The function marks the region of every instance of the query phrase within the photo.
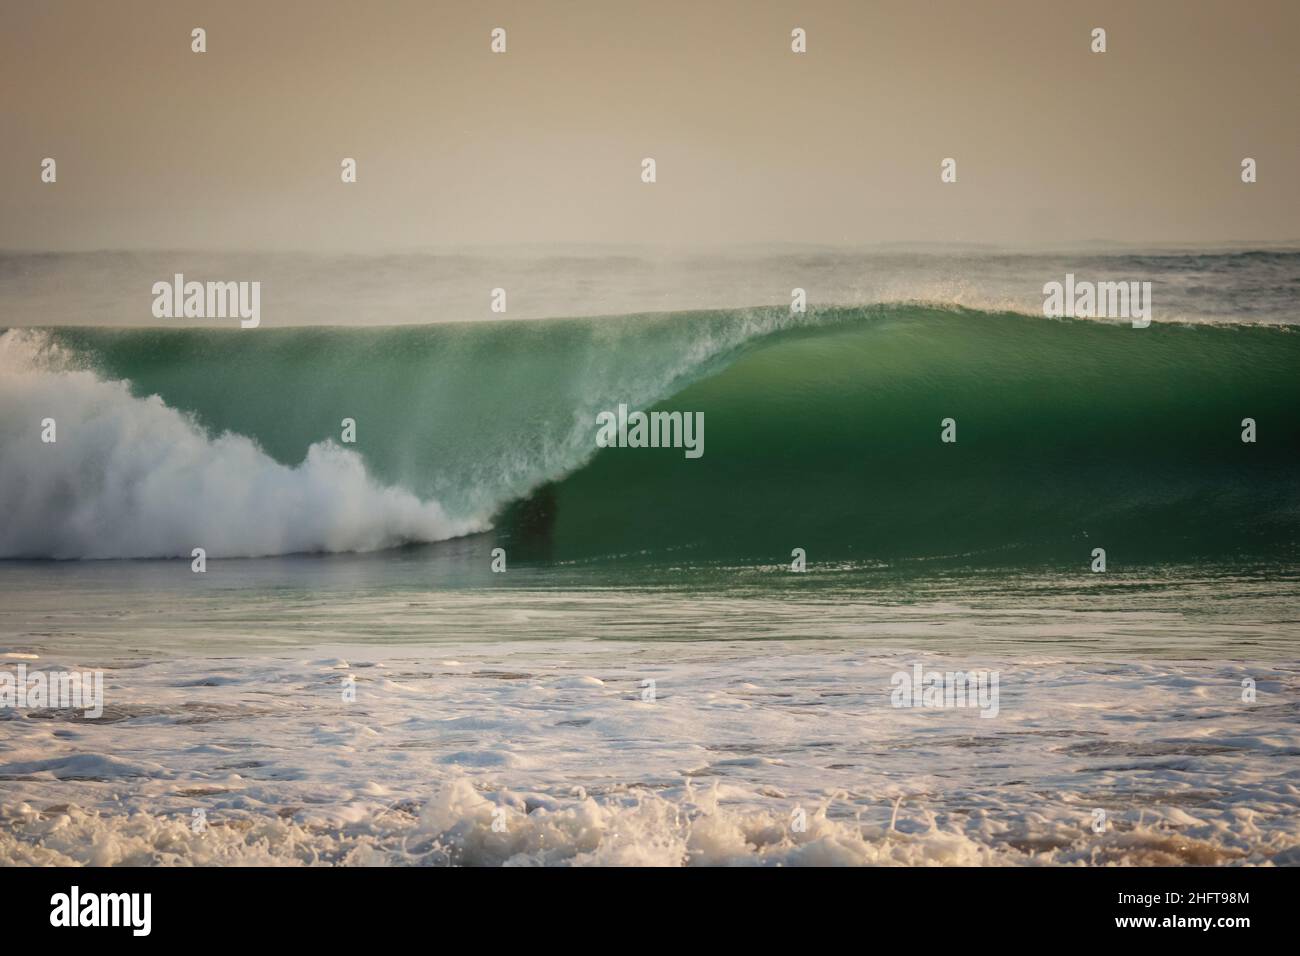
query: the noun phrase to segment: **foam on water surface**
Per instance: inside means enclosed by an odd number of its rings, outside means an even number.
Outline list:
[[[1300,864],[1300,722],[1296,719],[1300,674],[1293,664],[1122,661],[900,653],[854,642],[619,643],[548,641],[393,650],[353,645],[294,655],[134,660],[106,667],[104,718],[86,721],[67,711],[30,712],[3,722],[0,738],[0,860],[6,863],[169,864],[710,865],[889,864]],[[899,709],[890,706],[891,675],[918,662],[935,669],[998,669],[1002,700],[995,720],[968,709]],[[105,662],[41,659],[38,666],[83,668]],[[1242,703],[1242,679],[1256,680],[1257,702]],[[1105,832],[1092,830],[1097,808],[1107,811]],[[342,687],[355,680],[356,702],[343,702]],[[655,701],[643,700],[645,680],[655,681]],[[195,832],[195,810],[203,811],[207,827]],[[801,807],[807,827],[792,825]]]

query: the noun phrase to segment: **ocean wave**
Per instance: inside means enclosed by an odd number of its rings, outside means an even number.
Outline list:
[[[579,466],[594,453],[589,423],[610,401],[650,402],[680,386],[740,345],[789,324],[790,316],[762,310],[719,316],[700,327],[662,318],[619,322],[506,323],[379,330],[264,330],[242,338],[208,330],[10,330],[0,335],[6,381],[0,399],[8,431],[0,448],[0,495],[19,517],[0,534],[0,557],[102,558],[187,556],[199,545],[212,557],[381,549],[411,542],[433,542],[485,529],[500,507]],[[358,443],[344,447],[334,441],[344,417],[357,422]],[[58,422],[59,442],[43,446],[38,423],[50,416]]]
[[[372,549],[496,528],[498,539],[525,560],[582,559],[633,553],[769,562],[800,546],[824,559],[967,556],[971,560],[1084,560],[1095,546],[1120,548],[1128,560],[1293,553],[1300,539],[1299,462],[1300,338],[1287,328],[1156,324],[1149,328],[912,304],[792,313],[776,309],[362,329],[156,330],[61,329],[5,335],[7,441],[0,450],[7,500],[24,515],[0,539],[3,556],[113,557],[187,555],[200,533],[213,556]],[[596,416],[620,407],[699,413],[708,423],[705,457],[687,462],[677,450],[596,448]],[[62,444],[40,446],[35,426],[46,416],[61,417]],[[356,421],[356,444],[336,444],[343,418]],[[957,442],[940,442],[941,421],[956,422]],[[1258,441],[1240,441],[1246,418],[1257,422]]]

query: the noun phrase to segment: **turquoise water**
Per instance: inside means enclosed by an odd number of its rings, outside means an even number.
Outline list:
[[[83,658],[196,656],[301,652],[325,645],[399,646],[468,643],[550,642],[739,641],[793,641],[841,640],[889,649],[914,647],[959,654],[1062,654],[1096,658],[1292,660],[1299,635],[1300,576],[1293,565],[1157,565],[1109,571],[899,566],[812,562],[802,575],[784,565],[672,564],[652,566],[605,561],[512,567],[505,575],[489,571],[491,535],[364,555],[332,555],[210,561],[204,575],[177,561],[8,562],[0,579],[0,650]]]

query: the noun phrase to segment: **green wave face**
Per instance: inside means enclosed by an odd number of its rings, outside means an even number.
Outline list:
[[[301,462],[313,443],[341,437],[341,421],[356,420],[356,450],[376,479],[438,500],[453,516],[489,516],[510,501],[582,464],[595,449],[590,424],[599,410],[618,402],[651,403],[717,366],[743,342],[789,322],[789,317],[770,310],[565,320],[486,322],[405,327],[260,329],[256,331],[64,328],[49,330],[54,342],[105,378],[126,380],[136,396],[159,395],[167,405],[186,412],[213,435],[228,431],[253,438],[274,459],[289,466]]]
[[[694,461],[671,449],[605,449],[582,470],[509,511],[500,525],[506,537],[556,561],[608,556],[789,562],[792,548],[805,548],[809,561],[944,558],[964,564],[1059,562],[1087,567],[1093,547],[1104,547],[1109,561],[1189,560],[1237,555],[1294,556],[1300,523],[1297,450],[1300,446],[1300,335],[1276,328],[1153,325],[1147,329],[1019,316],[897,308],[825,317],[830,324],[769,336],[717,375],[685,388],[656,409],[705,413],[705,455]],[[1258,442],[1242,443],[1242,422],[1247,416],[1257,421]],[[942,443],[940,422],[955,418],[957,442]]]
[[[809,561],[947,559],[966,564],[1057,562],[1086,566],[1093,547],[1104,547],[1111,562],[1264,556],[1291,560],[1299,539],[1300,336],[1284,328],[1151,325],[1148,329],[1012,315],[897,306],[823,312],[799,321],[778,310],[370,329],[152,330],[52,329],[52,340],[104,377],[127,380],[135,396],[157,395],[215,435],[227,431],[251,437],[278,462],[295,466],[316,442],[339,438],[342,418],[357,421],[357,450],[376,479],[439,501],[452,517],[495,517],[496,534],[515,560],[789,562],[792,548],[805,548]],[[680,449],[596,449],[596,414],[619,405],[705,414],[705,454],[690,461]],[[1258,442],[1241,442],[1243,418],[1257,421]],[[956,419],[957,442],[939,441],[944,418]]]

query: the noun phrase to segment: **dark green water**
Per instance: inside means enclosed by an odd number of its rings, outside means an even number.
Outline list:
[[[560,558],[628,552],[784,560],[795,546],[820,559],[942,558],[980,564],[1020,561],[1087,562],[1094,547],[1104,547],[1110,561],[1189,560],[1237,554],[1295,554],[1300,502],[1300,336],[1284,330],[1211,327],[1129,327],[995,315],[906,310],[822,328],[781,333],[755,344],[724,371],[689,386],[656,408],[705,412],[707,452],[698,461],[661,449],[603,449],[590,464],[512,512],[505,524],[526,529],[547,515],[547,555]],[[1242,443],[1242,418],[1256,419],[1258,441]],[[957,442],[941,442],[941,420],[955,419]]]

